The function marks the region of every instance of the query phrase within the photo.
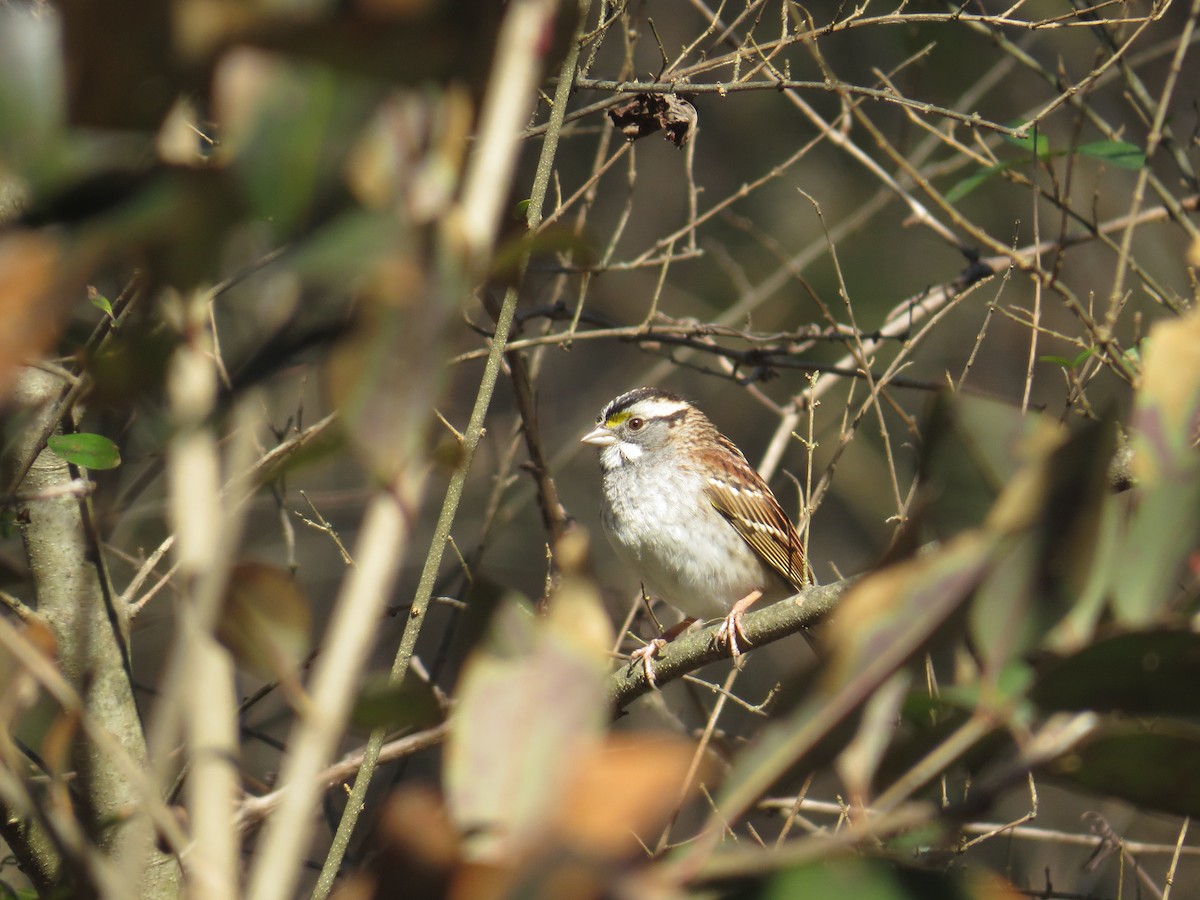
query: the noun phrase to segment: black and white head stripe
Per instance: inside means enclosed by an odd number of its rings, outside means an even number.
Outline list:
[[[628,392],[616,398],[607,405],[597,420],[601,423],[614,427],[630,417],[635,406],[637,415],[649,419],[661,420],[676,417],[693,408],[692,404],[678,396],[655,388],[643,387]]]

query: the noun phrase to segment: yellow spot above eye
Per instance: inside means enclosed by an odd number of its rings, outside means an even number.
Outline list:
[[[604,423],[606,427],[613,428],[617,427],[625,422],[631,417],[631,413],[627,409],[613,414]]]

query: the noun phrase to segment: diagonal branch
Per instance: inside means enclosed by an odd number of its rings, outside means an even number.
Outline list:
[[[858,578],[854,577],[825,585],[810,587],[789,598],[745,615],[741,623],[752,648],[763,646],[812,627],[824,619],[835,608],[846,591]],[[686,634],[672,641],[654,660],[655,683],[660,686],[718,660],[731,658],[727,642],[718,642],[715,637],[720,624],[713,624],[697,632]],[[606,691],[609,704],[613,710],[620,710],[639,697],[653,690],[640,663],[635,662],[622,666],[608,678]]]

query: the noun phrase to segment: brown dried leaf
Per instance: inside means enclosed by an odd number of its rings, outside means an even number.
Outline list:
[[[686,99],[675,94],[637,94],[634,98],[610,109],[608,114],[614,125],[628,141],[636,140],[662,129],[666,130],[666,139],[682,148],[691,138],[698,128],[698,114],[694,106]]]
[[[236,565],[233,570],[216,634],[242,667],[265,679],[296,683],[298,670],[310,649],[312,625],[309,605],[289,574],[278,567],[263,563],[252,562]]]

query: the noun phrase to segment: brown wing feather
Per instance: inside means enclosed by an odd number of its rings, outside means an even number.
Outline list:
[[[710,502],[734,527],[742,538],[788,582],[798,589],[806,583],[806,569],[801,541],[792,523],[762,478],[751,466],[747,465],[743,474],[746,484],[738,490],[726,483],[710,483],[707,489]],[[725,447],[744,459],[733,443],[719,434],[718,438]]]

